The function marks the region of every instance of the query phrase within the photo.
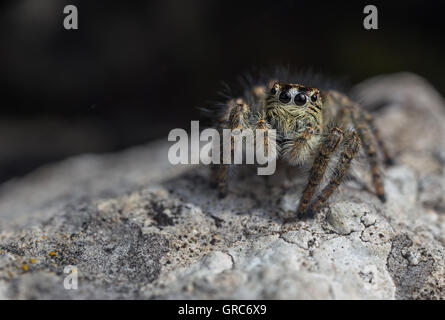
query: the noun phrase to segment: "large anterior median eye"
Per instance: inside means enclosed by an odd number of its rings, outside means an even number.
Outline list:
[[[282,92],[281,92],[279,96],[279,100],[283,103],[288,103],[291,99],[291,95],[288,91],[284,91]]]
[[[294,100],[295,104],[299,106],[301,106],[305,104],[306,102],[306,97],[303,93],[299,93],[295,96]]]

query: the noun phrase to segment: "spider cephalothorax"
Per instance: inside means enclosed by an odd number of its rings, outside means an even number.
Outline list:
[[[286,135],[293,132],[303,124],[307,124],[316,130],[320,130],[322,125],[322,102],[320,96],[319,90],[315,88],[309,88],[302,85],[275,82],[272,87],[266,101],[266,117],[270,124],[277,130],[279,134]]]
[[[270,80],[268,84],[252,86],[245,92],[243,97],[231,99],[224,104],[215,120],[218,129],[258,129],[265,130],[276,129],[278,157],[285,160],[292,166],[309,166],[308,180],[296,211],[300,217],[318,211],[343,180],[349,169],[352,161],[362,145],[369,159],[373,182],[377,196],[383,201],[385,200],[384,189],[377,156],[377,145],[381,150],[386,162],[390,163],[390,158],[375,126],[371,115],[342,93],[332,90],[322,90],[300,84]],[[213,165],[211,181],[211,186],[218,186],[221,198],[226,195],[227,164]]]

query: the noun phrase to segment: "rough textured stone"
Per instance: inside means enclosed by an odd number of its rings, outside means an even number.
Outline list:
[[[441,97],[422,79],[410,74],[397,74],[369,80],[355,88],[355,95],[375,112],[377,123],[397,163],[384,171],[388,200],[384,205],[365,187],[371,180],[366,170],[360,172],[361,180],[348,181],[332,196],[327,207],[312,219],[283,224],[285,217],[292,213],[302,187],[301,181],[290,181],[280,178],[281,170],[268,181],[248,171],[241,171],[230,179],[230,194],[222,201],[208,185],[208,168],[201,166],[172,167],[167,161],[168,141],[161,141],[117,154],[80,156],[40,169],[29,175],[0,186],[0,298],[17,299],[152,298],[156,299],[195,298],[336,299],[445,299],[445,219],[443,199],[445,192],[444,176],[445,107]],[[63,285],[66,274],[63,269],[70,265],[78,266],[79,290],[66,290]]]

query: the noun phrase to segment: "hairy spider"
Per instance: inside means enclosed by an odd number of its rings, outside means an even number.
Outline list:
[[[217,129],[260,129],[265,130],[276,129],[278,157],[285,160],[290,166],[309,167],[307,184],[301,196],[297,210],[297,216],[301,218],[311,215],[318,211],[343,180],[349,169],[352,161],[356,156],[361,144],[368,157],[375,191],[381,201],[386,201],[377,153],[377,147],[379,147],[386,163],[391,163],[390,158],[378,131],[374,124],[372,116],[344,94],[330,89],[324,90],[300,84],[270,80],[263,84],[248,86],[241,97],[229,99],[214,115]],[[212,167],[211,186],[218,187],[220,198],[227,194],[227,165],[221,163]],[[326,181],[321,189],[324,178]]]

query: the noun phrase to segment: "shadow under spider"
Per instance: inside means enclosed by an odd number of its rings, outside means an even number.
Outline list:
[[[226,197],[221,199],[218,196],[218,191],[210,187],[210,167],[206,166],[199,166],[179,176],[166,181],[162,185],[173,195],[179,198],[186,203],[190,203],[201,208],[207,214],[213,215],[216,212],[229,210],[238,215],[253,215],[265,218],[271,218],[281,223],[285,220],[284,215],[284,211],[280,208],[280,204],[285,194],[293,194],[297,200],[297,195],[305,185],[297,180],[285,176],[289,173],[283,167],[279,167],[273,176],[261,176],[257,175],[256,166],[240,165],[235,166],[230,166],[228,178],[228,185],[229,191]]]

